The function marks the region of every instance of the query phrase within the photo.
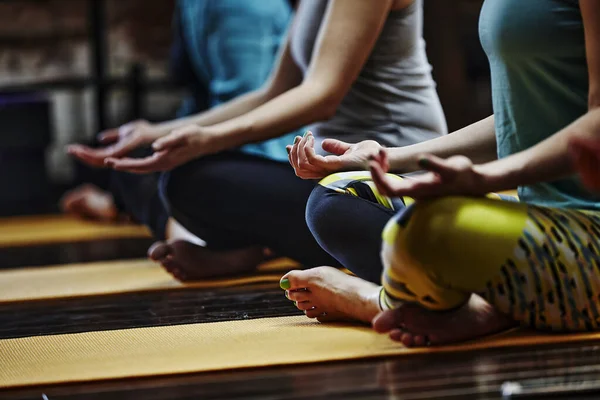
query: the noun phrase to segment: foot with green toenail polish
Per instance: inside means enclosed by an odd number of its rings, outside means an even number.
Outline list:
[[[315,318],[321,322],[346,321],[357,321],[368,323],[380,312],[379,303],[379,297],[380,287],[356,277],[346,274],[335,268],[329,267],[319,267],[301,271],[292,271],[281,278],[280,287],[286,290],[287,298],[295,303],[296,307],[304,312],[310,318]]]

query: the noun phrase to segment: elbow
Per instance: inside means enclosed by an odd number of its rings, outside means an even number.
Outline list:
[[[307,84],[304,89],[306,90],[309,95],[313,97],[313,118],[320,121],[331,119],[336,113],[344,97],[344,93],[334,88],[324,87],[321,85]]]
[[[341,101],[337,99],[325,98],[320,103],[319,109],[320,107],[320,120],[328,120],[332,118],[336,113]]]

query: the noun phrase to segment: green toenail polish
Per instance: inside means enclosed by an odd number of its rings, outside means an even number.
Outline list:
[[[418,162],[419,166],[425,168],[429,165],[429,160],[427,158],[423,157],[418,160]]]
[[[289,279],[285,278],[280,281],[280,287],[285,290],[290,289],[291,285],[289,281]]]

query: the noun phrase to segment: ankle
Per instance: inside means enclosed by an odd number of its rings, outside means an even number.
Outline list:
[[[380,297],[381,287],[370,283],[368,285],[364,285],[364,287],[358,292],[361,299],[361,303],[363,310],[363,320],[370,323],[378,314],[382,312],[380,304]]]

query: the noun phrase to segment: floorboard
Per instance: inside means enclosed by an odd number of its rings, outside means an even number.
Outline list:
[[[269,289],[262,286],[207,291],[190,289],[143,293],[133,293],[96,297],[39,301],[0,305],[0,339],[106,330],[199,323],[226,321],[256,318],[297,315],[302,315],[283,294],[280,289],[273,289],[271,284]]]
[[[89,399],[355,399],[415,400],[420,399],[502,399],[500,387],[506,381],[530,382],[540,387],[567,384],[581,388],[581,383],[600,385],[600,343],[578,343],[555,347],[538,347],[489,350],[461,353],[402,356],[393,358],[186,375],[32,388],[0,392],[0,399],[63,399],[68,400]],[[247,287],[212,290],[195,290],[187,289],[162,292],[134,293],[75,299],[38,301],[0,305],[0,339],[114,329],[211,322],[301,314],[274,285],[256,285]],[[150,241],[146,239],[120,239],[64,244],[0,249],[0,269],[143,257]],[[551,397],[559,399],[598,399],[600,394],[593,392],[584,394],[564,393]],[[547,394],[536,398],[550,398]]]
[[[0,269],[17,268],[31,266],[46,266],[64,264],[139,258],[146,256],[147,250],[152,243],[152,239],[142,238],[129,239],[110,239],[43,245],[0,248]]]

